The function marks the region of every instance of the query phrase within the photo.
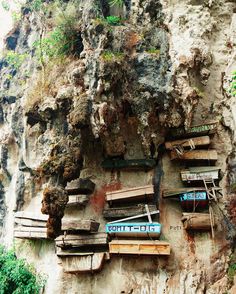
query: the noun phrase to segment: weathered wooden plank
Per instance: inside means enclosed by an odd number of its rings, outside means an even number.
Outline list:
[[[56,245],[56,246],[61,247],[65,247],[69,246],[76,247],[81,247],[90,245],[93,246],[106,245],[107,243],[107,234],[105,233],[97,233],[93,234],[85,235],[80,234],[76,235],[62,235],[58,237],[55,239]]]
[[[132,188],[124,189],[106,193],[106,200],[109,201],[115,201],[134,200],[138,200],[142,199],[149,200],[153,198],[154,190],[154,189],[153,185],[149,185],[145,186],[137,187]]]
[[[15,223],[19,225],[30,227],[46,227],[46,223],[48,222],[44,221],[39,221],[30,219],[16,218],[15,219]]]
[[[70,220],[62,218],[62,225],[61,230],[64,231],[84,231],[93,232],[97,232],[99,227],[100,223],[97,222],[93,220],[83,220],[77,219]]]
[[[133,159],[129,160],[115,159],[105,159],[101,164],[101,166],[105,169],[117,169],[136,170],[143,170],[141,169],[148,170],[154,168],[155,164],[156,166],[156,161],[153,159]]]
[[[148,255],[170,255],[170,244],[166,242],[160,241],[154,240],[156,241],[150,240],[112,240],[109,244],[109,253],[114,254],[127,254]]]
[[[34,220],[41,221],[47,221],[48,217],[48,216],[43,214],[39,214],[28,212],[23,211],[19,211],[15,213],[15,218],[21,218]]]
[[[135,206],[124,207],[114,208],[107,208],[103,210],[103,217],[107,219],[116,219],[134,216],[146,213],[145,204],[138,204]],[[156,211],[156,209],[157,209],[155,205],[148,205],[150,213],[151,212]]]
[[[79,178],[79,179],[72,180],[71,182],[68,182],[66,188],[65,188],[69,196],[70,195],[83,194],[88,195],[93,193],[95,188],[95,183],[94,183],[89,179],[86,178],[86,179]]]
[[[210,214],[206,213],[183,213],[183,217],[182,218],[184,229],[189,230],[211,230],[211,227]]]
[[[65,273],[78,273],[95,272],[100,271],[104,262],[105,258],[105,253],[96,253],[86,256],[82,256],[68,257],[62,258],[62,263],[63,269]]]
[[[182,181],[188,181],[186,182],[197,181],[210,180],[210,179],[214,180],[218,180],[219,178],[220,167],[210,166],[203,166],[201,167],[191,167],[187,169],[181,171],[181,175]]]
[[[123,223],[106,224],[106,233],[117,236],[122,236],[143,237],[159,237],[161,232],[161,224],[157,223],[144,223],[146,222],[138,223],[131,223],[121,222]]]
[[[69,200],[67,204],[66,203],[66,207],[76,207],[74,206],[82,207],[87,206],[85,205],[89,202],[89,198],[88,195],[69,195]]]
[[[47,233],[43,231],[42,232],[38,231],[23,231],[16,229],[14,231],[14,236],[15,238],[26,239],[47,239]]]
[[[216,150],[189,150],[185,151],[182,155],[177,154],[174,150],[172,150],[170,156],[171,156],[171,160],[201,160],[216,161],[218,158]]]
[[[217,129],[218,123],[218,121],[214,121],[210,122],[207,122],[203,124],[199,125],[195,125],[188,128],[189,129],[182,128],[184,127],[178,128],[174,128],[170,130],[170,136],[173,137],[179,138],[180,137],[187,137],[205,135],[215,133]]]
[[[150,212],[151,211],[138,215],[129,217],[117,220],[110,222],[108,223],[111,224],[122,222],[128,221],[140,218],[147,217],[147,218],[151,217],[151,215],[159,214],[160,211],[158,210],[157,210]]]
[[[165,146],[167,150],[171,150],[175,147],[180,145],[180,146],[184,148],[188,148],[194,145],[195,146],[205,146],[210,144],[210,137],[208,136],[203,136],[199,137],[196,137],[185,139],[171,141],[167,141],[165,144]]]
[[[38,232],[47,233],[47,228],[45,227],[46,228],[38,227],[31,227],[21,226],[17,226],[16,228],[15,226],[15,231],[24,232]]]
[[[188,188],[184,187],[182,188],[168,189],[164,189],[163,192],[162,197],[165,198],[173,197],[174,198],[179,198],[179,196],[185,193],[191,192],[206,191],[206,189],[205,188],[197,187],[190,187]]]

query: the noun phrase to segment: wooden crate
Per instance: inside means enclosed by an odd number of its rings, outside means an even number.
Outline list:
[[[150,240],[112,240],[109,244],[109,253],[114,254],[126,254],[147,255],[170,255],[170,244],[166,242],[160,241],[154,240],[156,241]]]
[[[106,200],[109,201],[122,201],[141,200],[152,200],[153,198],[154,193],[154,189],[153,185],[149,185],[145,186],[137,187],[125,189],[108,192],[106,194]]]
[[[46,225],[48,217],[47,215],[30,213],[28,212],[20,211],[15,213],[15,223],[22,226],[33,227],[46,227]]]

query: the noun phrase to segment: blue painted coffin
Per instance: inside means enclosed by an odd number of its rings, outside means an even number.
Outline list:
[[[182,208],[187,211],[197,211],[203,209],[205,209],[208,205],[208,200],[206,191],[196,191],[194,192],[190,192],[184,193],[180,195],[180,199]]]
[[[132,223],[120,222],[122,223],[118,223],[106,224],[106,233],[113,235],[120,236],[130,236],[135,237],[135,236],[139,237],[144,236],[158,237],[160,235],[161,231],[161,224],[156,222],[154,223],[148,223],[144,222],[136,223]]]

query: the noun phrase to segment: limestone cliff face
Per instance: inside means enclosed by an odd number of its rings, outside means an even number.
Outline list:
[[[167,257],[114,257],[106,263],[101,273],[76,276],[63,273],[61,262],[55,253],[53,239],[46,241],[15,241],[19,256],[23,256],[36,265],[38,270],[49,276],[43,293],[99,293],[198,294],[205,293],[209,294],[236,293],[226,272],[234,255],[236,218],[235,211],[235,163],[236,159],[235,140],[235,99],[228,92],[231,74],[235,69],[236,5],[234,1],[208,0],[201,1],[187,0],[176,1],[138,0],[125,1],[123,9],[110,8],[106,0],[82,0],[75,6],[77,23],[76,32],[77,36],[75,50],[72,55],[58,61],[39,63],[36,57],[34,42],[51,30],[53,25],[53,14],[43,15],[22,7],[22,18],[5,39],[6,48],[26,57],[17,69],[3,58],[0,63],[1,78],[0,131],[0,229],[2,242],[8,246],[13,243],[14,212],[21,210],[37,213],[41,211],[49,215],[48,234],[52,239],[59,234],[62,217],[93,218],[101,222],[100,231],[104,230],[105,221],[102,214],[105,201],[105,192],[125,187],[133,187],[155,183],[156,197],[160,211],[160,222],[163,226],[163,238],[171,244],[171,255]],[[212,140],[212,147],[216,149],[219,157],[217,164],[222,170],[221,184],[223,195],[214,211],[218,225],[213,240],[210,233],[187,234],[182,225],[181,218],[182,213],[179,203],[162,200],[160,190],[180,186],[179,171],[183,164],[170,162],[168,153],[163,151],[163,144],[170,128],[182,126],[186,127],[215,119],[220,122],[217,133]],[[68,182],[79,177],[90,178],[97,186],[86,207],[79,209],[66,208],[68,197],[64,188]],[[107,157],[118,157],[127,159],[152,158],[157,162],[156,169],[147,172],[105,171],[100,164]],[[110,26],[103,18],[112,14],[118,14],[126,19],[122,25]]]

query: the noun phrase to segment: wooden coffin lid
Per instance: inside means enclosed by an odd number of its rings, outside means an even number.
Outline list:
[[[93,232],[97,232],[99,227],[100,223],[97,222],[93,220],[89,220],[73,219],[71,220],[62,218],[62,225],[61,230],[64,231],[84,231]]]
[[[210,144],[210,137],[208,136],[202,136],[200,137],[196,137],[184,139],[177,140],[171,141],[167,141],[165,144],[166,149],[168,150],[172,150],[175,146],[179,146],[179,145],[183,147],[184,148],[188,148],[192,146],[192,145],[197,146],[205,146]]]
[[[83,194],[88,195],[92,194],[94,191],[95,187],[95,183],[93,183],[90,179],[84,178],[86,179],[79,178],[74,180],[73,180],[70,182],[68,182],[66,188],[65,188],[69,195]]]
[[[164,189],[163,192],[162,197],[165,198],[173,197],[174,198],[178,197],[182,194],[190,192],[199,192],[206,191],[206,189],[204,188],[199,187],[195,187],[193,188],[182,188],[168,189]]]
[[[192,161],[196,160],[213,161],[217,161],[218,157],[216,150],[186,150],[183,154],[179,155],[175,152],[177,151],[172,150],[170,156],[171,156],[171,160],[192,160]]]

